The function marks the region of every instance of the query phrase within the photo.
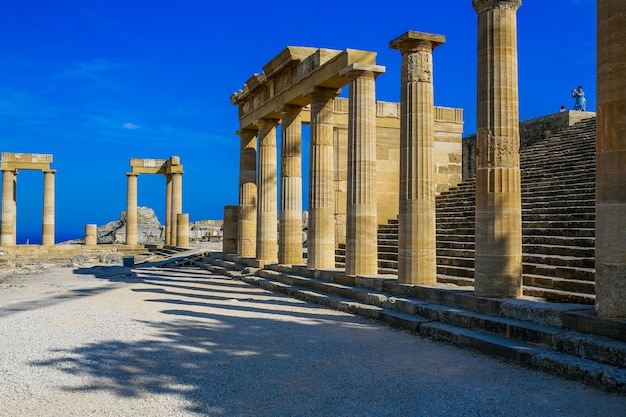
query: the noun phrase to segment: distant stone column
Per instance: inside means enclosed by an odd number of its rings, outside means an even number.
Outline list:
[[[171,173],[172,181],[172,187],[171,210],[171,244],[175,246],[178,242],[178,238],[177,235],[178,231],[177,222],[177,216],[182,213],[182,173]]]
[[[237,251],[238,221],[239,223],[238,217],[240,210],[240,206],[229,205],[225,205],[223,217],[224,219],[222,230],[222,252],[225,254],[235,254]]]
[[[16,205],[15,198],[15,182],[16,172],[14,168],[10,170],[2,170],[2,211],[0,237],[0,246],[12,246],[16,245],[15,225],[15,209]]]
[[[596,300],[595,305],[598,316],[613,318],[626,318],[626,73],[626,2],[622,0],[597,0],[597,88],[596,203],[596,237],[595,241],[596,271],[595,286]]]
[[[189,215],[186,213],[178,213],[177,216],[177,241],[176,246],[182,247],[184,248],[189,247]]]
[[[166,187],[165,210],[165,234],[164,241],[165,245],[172,245],[171,234],[171,228],[172,206],[172,174],[166,174]]]
[[[256,141],[257,131],[250,129],[243,129],[237,132],[240,137],[240,159],[239,182],[239,204],[238,223],[236,241],[236,248],[235,252],[238,256],[255,258],[256,252],[257,205],[257,185],[256,181],[257,169],[256,161],[257,153],[257,145]],[[226,241],[224,238],[224,253],[226,253]]]
[[[310,139],[309,195],[308,206],[309,215],[307,239],[307,267],[314,269],[330,269],[335,268],[335,221],[334,217],[335,207],[334,182],[334,99],[341,90],[316,87],[311,94]]]
[[[282,116],[281,143],[281,185],[279,235],[279,246],[278,263],[283,264],[303,264],[302,227],[302,174],[301,169],[302,159],[301,106],[287,105],[283,107]]]
[[[98,245],[97,244],[97,225],[95,224],[86,224],[85,227],[85,245],[92,246]]]
[[[477,140],[475,270],[475,295],[489,297],[517,297],[522,295],[522,262],[520,148],[518,103],[518,78],[516,13],[521,4],[521,0],[473,0],[472,4],[478,15],[478,55]]]
[[[353,64],[340,72],[340,75],[347,76],[349,81],[348,150],[346,242],[346,262],[345,271],[347,275],[374,275],[378,273],[377,260],[377,210],[376,187],[376,116],[375,77],[384,71],[384,67],[364,64]]]
[[[276,127],[279,121],[272,119],[261,119],[256,122],[259,132],[259,165],[257,195],[257,212],[256,259],[267,262],[277,262],[278,258],[277,225],[277,169]]]
[[[53,246],[55,243],[55,188],[54,177],[56,170],[43,171],[44,175],[43,209],[42,241],[42,246]]]
[[[137,180],[139,174],[130,172],[125,175],[127,175],[127,199],[126,222],[126,245],[131,246],[137,246]]]
[[[390,48],[399,49],[402,54],[401,87],[400,165],[399,230],[398,274],[399,283],[412,284],[431,285],[436,283],[436,217],[435,200],[436,192],[434,154],[434,101],[432,52],[434,48],[445,42],[445,36],[409,31],[390,42]]]

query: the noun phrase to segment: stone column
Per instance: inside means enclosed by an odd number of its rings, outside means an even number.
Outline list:
[[[137,246],[137,180],[139,174],[130,172],[125,175],[127,175],[127,199],[126,222],[126,245],[133,246]]]
[[[613,318],[626,318],[626,146],[626,31],[626,2],[622,0],[597,0],[597,99],[596,192],[596,237],[595,241],[596,271],[595,286],[596,300],[595,305],[598,316]]]
[[[522,292],[521,182],[520,178],[518,92],[518,81],[516,13],[521,4],[521,0],[473,0],[472,4],[478,15],[478,64],[476,194],[475,281],[475,295],[489,297],[519,297]]]
[[[183,247],[189,247],[189,215],[186,213],[178,213],[177,216],[177,239],[176,246]]]
[[[281,185],[279,235],[279,248],[278,263],[283,264],[303,264],[302,227],[302,174],[301,169],[302,159],[301,106],[285,105],[282,112],[281,147]]]
[[[436,218],[435,201],[436,191],[434,157],[434,101],[432,52],[434,48],[445,42],[445,36],[409,31],[390,42],[390,48],[399,49],[402,54],[401,85],[400,165],[399,228],[398,277],[400,283],[428,285],[436,284]]]
[[[308,203],[309,213],[307,243],[307,267],[314,269],[335,269],[335,221],[334,217],[335,207],[334,182],[334,138],[333,134],[334,122],[334,98],[339,94],[341,90],[316,87],[310,95],[311,101],[310,137],[309,198]]]
[[[237,132],[240,137],[240,160],[239,183],[239,204],[238,223],[236,241],[236,255],[244,257],[255,257],[256,253],[257,204],[257,186],[256,179],[257,171],[256,167],[257,147],[256,141],[257,131],[252,130],[243,129]],[[226,242],[224,239],[224,253],[226,253]],[[232,250],[229,246],[228,250]]]
[[[172,174],[166,174],[166,187],[165,210],[165,235],[164,239],[165,245],[172,245],[171,234],[171,229],[172,207]]]
[[[276,128],[278,121],[273,119],[261,119],[256,122],[259,132],[259,164],[257,198],[257,223],[256,246],[256,259],[267,262],[277,262],[278,258],[277,225],[277,167]]]
[[[92,246],[98,245],[97,244],[97,225],[95,224],[86,224],[85,227],[85,245]]]
[[[15,168],[10,170],[2,170],[2,211],[0,237],[0,246],[14,246],[16,243],[15,224],[15,209],[16,205],[15,198],[15,182],[16,172]]]
[[[172,173],[171,176],[172,183],[171,208],[171,215],[170,219],[171,227],[171,236],[170,240],[172,245],[176,245],[178,243],[178,239],[177,235],[178,231],[177,222],[177,216],[182,213],[182,173]]]
[[[237,253],[238,220],[238,216],[240,212],[240,206],[229,205],[225,205],[223,217],[224,219],[222,230],[222,252],[225,254],[233,254]]]
[[[44,171],[43,209],[42,241],[42,245],[47,246],[53,246],[55,243],[55,189],[54,176],[57,170],[50,170],[48,171]]]
[[[384,71],[384,67],[364,64],[352,64],[339,73],[349,78],[348,155],[348,175],[346,234],[346,264],[345,271],[347,275],[374,275],[378,273],[377,260],[377,210],[376,187],[376,118],[375,77]]]

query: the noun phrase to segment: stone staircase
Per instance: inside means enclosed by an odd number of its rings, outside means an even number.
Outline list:
[[[595,185],[595,117],[580,122],[522,150],[520,157],[522,180],[523,290],[525,295],[541,297],[549,301],[588,304],[594,303]],[[471,179],[462,183],[439,196],[436,202],[437,232],[437,281],[462,286],[473,286],[474,270],[475,200],[475,180]],[[397,274],[398,230],[397,220],[392,220],[387,224],[379,226],[378,240],[379,274]],[[341,246],[336,253],[336,267],[343,267],[345,260],[345,247]]]
[[[530,297],[523,299],[495,299],[476,297],[471,289],[460,289],[453,285],[437,287],[400,285],[392,276],[384,276],[363,278],[346,276],[342,270],[311,271],[304,265],[286,265],[270,264],[260,268],[247,264],[245,258],[213,252],[184,263],[185,267],[205,269],[229,279],[237,279],[273,292],[281,293],[330,308],[367,317],[411,332],[418,335],[464,347],[567,378],[577,380],[606,391],[626,394],[626,321],[605,319],[595,316],[593,306],[577,304],[557,304]]]

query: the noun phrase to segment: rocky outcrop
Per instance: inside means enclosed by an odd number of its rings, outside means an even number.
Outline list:
[[[162,243],[164,240],[164,226],[161,225],[153,209],[146,207],[137,207],[137,234],[138,244],[155,243]],[[126,237],[126,212],[121,213],[119,220],[110,222],[102,226],[97,228],[97,238],[98,244],[104,244],[111,243],[124,244]]]

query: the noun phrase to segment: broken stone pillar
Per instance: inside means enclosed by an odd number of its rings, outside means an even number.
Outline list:
[[[236,240],[236,250],[232,252],[229,246],[229,252],[226,252],[227,248],[226,238],[224,238],[224,253],[235,253],[239,256],[246,257],[255,257],[256,253],[257,203],[256,205],[257,191],[257,186],[256,179],[257,171],[256,166],[257,146],[256,142],[257,130],[244,129],[237,132],[240,137],[240,160],[239,183],[239,205],[238,222]]]
[[[473,0],[472,4],[478,15],[478,50],[477,145],[475,267],[475,295],[489,297],[517,297],[522,295],[522,259],[520,149],[518,102],[518,81],[516,13],[521,4],[521,0]]]
[[[259,166],[257,192],[257,210],[256,259],[269,263],[277,262],[278,258],[277,211],[277,166],[276,127],[279,121],[272,119],[261,119],[255,122],[259,130]]]
[[[626,3],[622,0],[597,0],[597,112],[596,179],[596,229],[595,244],[596,268],[595,287],[596,299],[595,305],[598,316],[610,318],[626,318],[626,146],[626,31]]]
[[[189,247],[189,215],[186,213],[180,213],[176,215],[177,219],[177,241],[176,246],[182,247],[186,248]]]
[[[15,179],[16,173],[14,168],[9,170],[2,170],[2,207],[0,237],[0,246],[13,246],[16,244],[15,225]]]
[[[279,242],[278,263],[283,264],[303,264],[302,232],[302,176],[301,167],[302,163],[301,114],[302,106],[284,105],[282,113],[281,146],[281,185],[279,235]]]
[[[346,260],[345,275],[374,275],[378,273],[377,260],[377,210],[376,187],[376,122],[375,77],[384,72],[384,67],[365,64],[352,64],[341,71],[340,75],[345,76],[349,79],[348,154],[348,176],[346,234]]]
[[[47,171],[43,171],[44,175],[43,209],[42,241],[42,246],[53,246],[55,243],[55,190],[54,175],[57,170],[49,170]]]
[[[165,218],[165,234],[164,241],[165,245],[172,245],[171,236],[171,219],[170,215],[171,211],[172,195],[172,174],[166,174],[166,183]]]
[[[308,207],[309,214],[307,240],[307,267],[314,269],[330,269],[335,268],[335,220],[334,216],[335,208],[334,183],[334,137],[333,133],[334,123],[334,99],[341,90],[316,87],[310,95],[311,100],[310,143],[310,177]]]
[[[182,173],[171,173],[172,185],[172,190],[171,209],[170,213],[171,225],[171,245],[177,245],[178,241],[177,232],[178,234],[177,220],[177,216],[182,213]]]
[[[137,184],[138,174],[130,172],[126,174],[127,176],[127,199],[126,222],[126,245],[133,246],[137,246]]]
[[[225,254],[233,254],[237,253],[238,247],[237,248],[238,232],[238,225],[241,224],[239,220],[240,206],[230,205],[226,205],[224,208],[224,221],[222,229],[223,243],[223,247],[222,252]]]
[[[98,245],[97,244],[97,225],[95,224],[86,224],[85,227],[85,245],[92,246]]]
[[[410,31],[391,41],[390,48],[399,49],[402,54],[401,86],[400,171],[399,226],[398,278],[400,283],[411,284],[431,285],[436,283],[436,219],[435,198],[436,194],[434,152],[434,104],[432,50],[446,41],[444,36]]]

